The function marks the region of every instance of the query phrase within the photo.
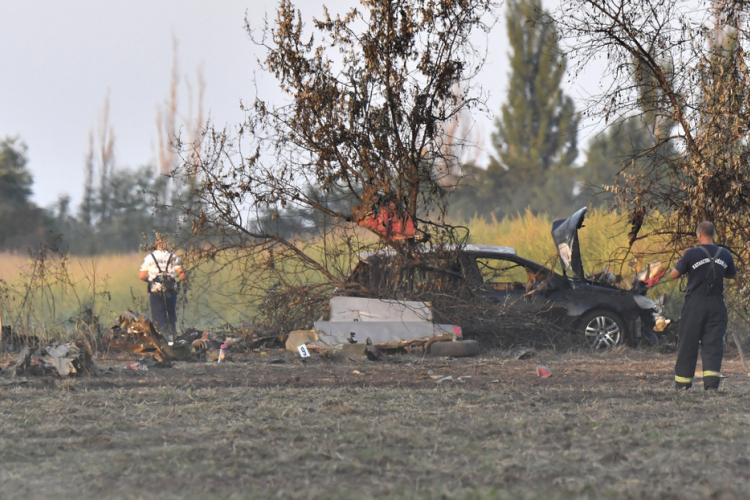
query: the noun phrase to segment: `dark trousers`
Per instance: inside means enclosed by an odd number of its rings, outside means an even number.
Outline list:
[[[149,292],[150,302],[153,320],[160,333],[172,336],[176,335],[176,310],[177,294],[167,294],[153,293]]]
[[[694,374],[700,345],[701,355],[704,374],[704,388],[718,388],[720,380],[720,373],[724,348],[723,340],[727,327],[727,312],[722,296],[704,296],[692,294],[686,298],[679,324],[679,346],[677,359],[675,367],[675,379],[678,386],[690,387]]]

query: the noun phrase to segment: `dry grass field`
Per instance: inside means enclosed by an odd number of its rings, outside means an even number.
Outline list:
[[[672,390],[673,354],[626,348],[603,353],[539,351],[535,357],[521,362],[495,351],[473,359],[422,358],[415,355],[391,356],[391,363],[331,362],[315,356],[305,363],[285,352],[275,351],[223,364],[181,363],[173,368],[140,373],[124,371],[125,360],[99,360],[99,365],[115,367],[109,375],[65,380],[12,378],[5,369],[0,376],[0,498],[294,498],[651,499],[746,498],[750,487],[750,381],[735,353],[728,353],[723,391],[707,395],[700,387],[683,394]],[[554,373],[550,379],[537,379],[534,369],[542,363]],[[436,378],[451,375],[454,380],[438,383]]]

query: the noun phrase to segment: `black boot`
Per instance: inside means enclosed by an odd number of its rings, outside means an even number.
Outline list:
[[[704,389],[707,390],[717,390],[719,389],[720,381],[720,377],[708,376],[709,377],[704,377]]]

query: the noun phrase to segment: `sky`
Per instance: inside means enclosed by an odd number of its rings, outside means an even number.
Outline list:
[[[277,2],[264,0],[65,0],[0,0],[0,138],[17,136],[28,145],[28,167],[34,177],[33,199],[39,206],[51,206],[62,195],[67,194],[77,206],[83,191],[85,159],[89,148],[89,133],[98,130],[108,98],[110,121],[115,137],[115,158],[117,167],[135,168],[156,162],[157,110],[167,102],[175,51],[181,80],[177,111],[184,121],[196,115],[196,93],[199,70],[205,82],[204,109],[216,126],[237,126],[244,118],[239,102],[251,103],[257,95],[273,98],[276,91],[273,78],[258,72],[257,59],[264,53],[253,44],[244,28],[246,15],[253,26],[261,26],[265,15],[273,19]],[[477,82],[489,93],[489,109],[498,113],[506,91],[508,67],[504,17],[490,34],[490,55]],[[357,0],[294,1],[306,18],[322,14],[322,3],[333,13],[346,11]],[[485,133],[484,148],[488,147],[494,116],[476,116],[477,126]],[[191,100],[187,83],[194,89]]]

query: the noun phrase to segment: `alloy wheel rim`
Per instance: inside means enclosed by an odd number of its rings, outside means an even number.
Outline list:
[[[621,332],[620,328],[612,318],[605,316],[596,316],[587,324],[584,332],[587,344],[593,348],[608,348],[613,347],[619,344],[621,336]]]

